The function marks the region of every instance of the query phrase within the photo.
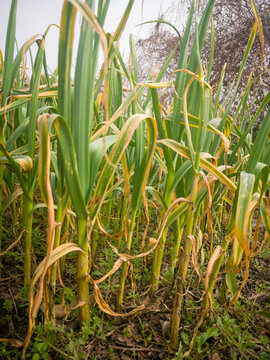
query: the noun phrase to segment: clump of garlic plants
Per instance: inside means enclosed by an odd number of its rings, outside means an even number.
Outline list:
[[[91,328],[92,306],[94,301],[103,312],[113,317],[125,317],[143,310],[146,304],[137,302],[129,312],[123,312],[130,277],[132,290],[136,287],[133,274],[149,272],[148,293],[155,297],[161,285],[165,251],[170,252],[169,277],[175,295],[171,313],[171,328],[170,343],[173,349],[178,349],[183,306],[189,283],[190,267],[199,280],[203,303],[200,316],[184,357],[189,356],[199,329],[208,313],[213,309],[214,290],[220,270],[226,273],[226,285],[232,295],[227,304],[229,308],[236,303],[248,278],[251,259],[257,255],[270,234],[269,215],[269,151],[270,110],[266,111],[270,96],[268,92],[252,119],[246,111],[245,100],[251,90],[252,76],[235,114],[230,114],[246,61],[254,42],[255,36],[259,34],[263,50],[262,26],[255,2],[250,0],[250,5],[254,15],[254,25],[250,32],[237,80],[223,105],[219,101],[225,69],[221,73],[215,99],[210,82],[211,62],[207,68],[202,62],[201,56],[215,0],[209,0],[200,20],[197,19],[196,4],[192,1],[184,34],[181,39],[178,65],[170,82],[162,79],[174,54],[168,54],[168,59],[152,82],[139,82],[137,58],[133,38],[130,37],[130,63],[126,65],[117,46],[135,0],[129,0],[120,22],[114,34],[105,34],[103,27],[110,1],[99,0],[96,7],[94,1],[64,0],[60,28],[57,82],[54,81],[56,74],[50,76],[46,63],[44,42],[50,26],[42,37],[35,36],[25,43],[14,57],[17,0],[12,0],[4,56],[1,64],[0,157],[0,244],[3,237],[2,217],[9,207],[17,223],[16,208],[21,207],[22,231],[20,237],[0,252],[2,257],[23,238],[24,244],[24,284],[29,290],[29,318],[28,329],[24,342],[20,342],[25,357],[42,301],[45,323],[56,323],[56,293],[60,283],[62,289],[64,314],[68,313],[65,303],[65,267],[70,265],[68,254],[77,253],[76,280],[77,298],[70,311],[78,310],[80,324]],[[42,206],[47,209],[46,256],[33,268],[32,258],[38,250],[32,243],[33,218]],[[74,77],[70,76],[76,15],[82,16]],[[35,44],[38,48],[29,80],[25,73],[24,56]],[[110,265],[97,277],[95,267],[105,256],[105,246],[110,249]],[[103,289],[114,278],[116,305],[104,298]],[[169,105],[160,103],[160,94],[163,89],[171,89],[174,95]],[[264,111],[266,115],[256,136],[252,137],[252,125]],[[214,235],[216,225],[227,229],[218,241]],[[97,72],[98,54],[101,48],[104,60],[101,71]],[[195,21],[195,39],[190,39],[190,30]],[[243,277],[239,283],[235,275],[243,270]],[[212,36],[212,54],[214,54],[214,36]],[[248,121],[248,127],[240,125]]]

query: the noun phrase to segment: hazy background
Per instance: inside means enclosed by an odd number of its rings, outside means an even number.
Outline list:
[[[16,38],[18,42],[18,46],[21,47],[25,41],[35,34],[43,34],[49,24],[60,24],[62,6],[64,1],[62,0],[18,0],[17,13]],[[143,13],[142,10],[142,0],[135,0],[125,31],[120,42],[120,49],[127,59],[129,52],[129,34],[132,33],[136,36],[145,37],[147,34],[151,25],[145,25],[136,27],[137,24],[147,21],[157,19],[160,13],[166,8],[171,0],[143,0]],[[114,32],[120,20],[124,10],[129,0],[111,0],[105,26],[105,32]],[[59,29],[56,27],[51,27],[47,36],[45,46],[48,66],[53,70],[57,67]],[[4,52],[6,33],[11,0],[0,0],[0,49]],[[75,46],[78,39],[79,31],[79,21],[80,16],[77,15],[77,21],[75,41]]]

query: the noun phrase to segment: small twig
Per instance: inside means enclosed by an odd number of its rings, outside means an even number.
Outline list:
[[[110,346],[110,347],[118,350],[127,351],[147,351],[164,352],[168,352],[168,350],[160,349],[154,349],[150,347],[147,348],[143,347],[138,348],[134,347],[132,348],[117,346]]]
[[[12,293],[9,287],[8,289],[9,293],[10,293],[13,304],[16,311],[16,314],[18,314],[18,312],[16,304],[14,300],[13,294]]]
[[[15,278],[17,279],[19,277],[23,277],[23,274],[19,275],[21,274],[19,274],[15,276],[11,276],[7,278],[0,278],[0,282],[3,282],[8,281]]]
[[[25,231],[26,230],[23,230],[16,241],[11,244],[7,249],[0,253],[0,256],[3,256],[4,255],[9,251],[20,241],[22,236]]]
[[[49,346],[56,351],[62,355],[66,358],[73,359],[73,357],[65,353],[53,345],[54,344],[49,343]]]

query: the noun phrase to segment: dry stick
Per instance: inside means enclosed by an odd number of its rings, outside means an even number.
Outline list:
[[[14,242],[9,246],[8,247],[8,248],[0,253],[0,256],[2,256],[6,254],[8,252],[20,241],[22,236],[25,231],[26,230],[23,230],[16,241]]]

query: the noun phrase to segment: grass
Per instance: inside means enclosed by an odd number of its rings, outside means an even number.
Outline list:
[[[1,64],[0,155],[0,218],[1,270],[3,291],[0,329],[10,329],[1,339],[1,355],[5,358],[111,358],[127,352],[131,358],[205,358],[211,353],[212,358],[267,358],[270,350],[266,340],[268,305],[266,300],[269,278],[259,284],[255,274],[261,265],[268,261],[265,255],[269,245],[269,136],[270,126],[267,94],[246,127],[246,101],[252,84],[252,75],[236,110],[233,106],[243,70],[257,32],[262,40],[261,24],[254,0],[250,1],[255,20],[248,39],[239,74],[225,105],[220,105],[224,72],[220,77],[217,94],[213,90],[210,71],[201,59],[209,21],[215,1],[210,0],[198,22],[195,4],[192,0],[185,31],[181,40],[178,67],[170,82],[162,79],[172,57],[172,53],[155,79],[150,82],[139,82],[139,68],[133,38],[130,38],[130,63],[125,65],[117,45],[129,16],[134,0],[129,1],[114,35],[104,33],[103,27],[110,1],[98,0],[97,9],[92,1],[66,0],[63,4],[59,42],[59,61],[57,73],[51,74],[46,66],[44,40],[50,28],[39,38],[31,39],[14,55],[17,0],[12,0],[7,35],[4,60]],[[70,75],[76,13],[83,15],[74,79]],[[26,78],[24,62],[20,68],[23,53],[29,50],[36,40],[38,51],[33,61],[30,82]],[[160,103],[162,89],[169,89],[173,94],[170,105]],[[255,138],[251,127],[264,111],[265,115]],[[105,56],[101,72],[96,72],[99,47]],[[255,311],[263,322],[262,326],[253,322]],[[195,23],[195,38],[191,36],[192,23]],[[252,296],[246,291],[251,286]]]
[[[168,340],[169,328],[166,329],[173,300],[173,293],[167,281],[161,279],[161,285],[162,289],[141,314],[129,319],[113,318],[101,312],[96,306],[93,310],[93,321],[90,327],[80,331],[78,322],[76,322],[76,311],[70,313],[64,325],[63,318],[56,318],[57,325],[48,324],[43,327],[41,321],[37,326],[27,352],[31,358],[35,353],[39,354],[41,359],[45,356],[41,348],[46,347],[45,353],[51,358],[62,358],[59,350],[74,358],[73,340],[78,352],[82,354],[82,358],[86,357],[89,343],[91,343],[91,356],[99,356],[98,349],[102,349],[105,357],[110,358],[106,343],[120,348],[151,348],[155,357],[166,350],[166,359],[176,357],[176,352],[172,351]],[[241,358],[245,357],[251,359],[255,357],[246,351],[253,353],[263,359],[268,357],[267,317],[261,313],[267,312],[267,298],[268,294],[267,275],[261,279],[262,268],[267,270],[265,262],[269,260],[266,249],[251,265],[252,269],[247,287],[239,301],[231,311],[226,315],[226,307],[220,304],[219,293],[215,293],[214,312],[216,319],[207,319],[202,327],[195,343],[191,358],[204,358],[210,354],[217,352],[221,358]],[[194,273],[185,302],[184,317],[180,339],[183,351],[188,346],[193,334],[193,328],[200,315],[201,307],[199,301],[201,288]],[[72,304],[76,299],[76,289],[74,282],[76,275],[76,267],[70,264],[76,264],[74,256],[66,261],[69,265],[66,270],[65,281],[66,288],[65,295],[66,304]],[[126,295],[125,302],[130,307],[136,301],[142,301],[141,294],[146,290],[149,279],[145,274],[138,270],[139,263],[136,270],[141,274],[142,278],[137,284],[135,298],[132,292]],[[92,275],[98,278],[110,269],[110,263],[105,260],[112,255],[112,251],[107,247],[104,258],[98,265],[98,274],[94,270]],[[18,350],[2,343],[2,356],[13,358],[21,358]],[[105,283],[101,290],[104,294],[108,293],[107,299],[112,304],[118,289],[113,286],[107,287]],[[15,296],[15,302],[19,312],[19,316],[26,320],[25,307],[20,308],[20,304],[25,305],[27,301],[27,296],[16,300],[16,294],[12,288]],[[16,312],[11,299],[2,308],[9,306],[9,312],[5,308],[5,313],[18,324]],[[217,334],[210,337],[199,346],[205,336],[212,328],[217,329],[217,323],[221,328]],[[57,290],[56,302],[61,303],[61,289]],[[164,266],[168,265],[169,255],[165,253]],[[218,280],[217,290],[221,288],[222,278]],[[113,349],[114,354],[121,354],[121,350]],[[129,280],[127,293],[131,291],[131,284]],[[88,338],[82,338],[85,333],[89,332]],[[191,278],[192,268],[189,269],[189,278]],[[23,335],[24,329],[17,328]],[[8,264],[4,267],[10,272]],[[113,285],[117,279],[112,278]],[[125,352],[131,356],[132,352]],[[135,358],[141,351],[136,353]],[[104,334],[109,336],[104,338]]]

